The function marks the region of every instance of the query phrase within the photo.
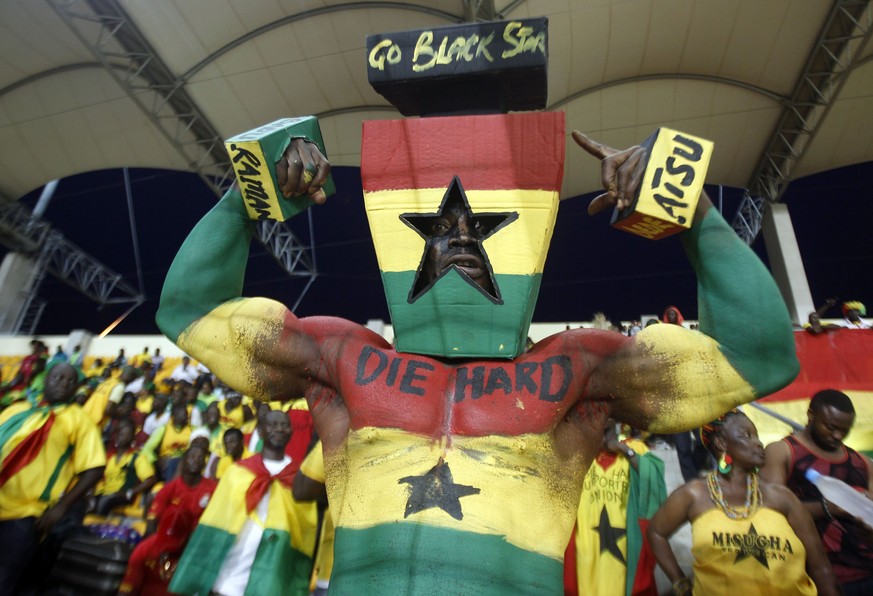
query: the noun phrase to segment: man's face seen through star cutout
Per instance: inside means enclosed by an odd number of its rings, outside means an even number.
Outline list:
[[[473,214],[459,180],[455,178],[447,190],[440,208],[436,213],[424,214],[406,214],[400,217],[418,232],[425,241],[424,253],[410,297],[414,301],[448,271],[454,268],[471,283],[476,285],[493,301],[500,303],[499,289],[494,284],[491,266],[482,247],[482,242],[500,228],[517,218],[516,213],[489,213]]]

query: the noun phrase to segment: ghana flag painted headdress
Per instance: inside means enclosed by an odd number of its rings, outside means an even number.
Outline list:
[[[563,113],[498,113],[513,110],[539,109],[545,106],[547,19],[480,23],[368,37],[370,83],[405,115],[428,116],[414,119],[364,122],[361,165],[364,199],[399,351],[450,357],[515,357],[523,352],[555,221],[563,172],[565,129]],[[444,214],[465,214],[477,231],[468,249],[475,257],[454,256],[448,265],[429,265],[429,247],[436,242],[434,228],[446,228]],[[452,48],[475,44],[476,52],[444,52],[440,40],[452,40]],[[430,61],[425,45],[437,53]]]
[[[556,216],[563,171],[564,143],[564,118],[562,113],[529,113],[521,114],[453,117],[364,122],[362,172],[365,204],[399,351],[454,357],[514,357],[523,352]],[[425,222],[455,204],[488,227],[477,248],[488,270],[490,281],[484,289],[456,266],[439,272],[434,282],[422,278],[426,244]]]

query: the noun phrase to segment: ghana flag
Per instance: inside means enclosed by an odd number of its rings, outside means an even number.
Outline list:
[[[514,357],[523,352],[556,215],[563,170],[565,141],[563,113],[527,113],[517,114],[431,118],[364,122],[362,150],[362,177],[366,207],[399,351],[453,357]],[[486,269],[484,284],[473,280],[462,265],[426,273],[428,231],[448,209],[464,210],[481,232],[475,251]]]
[[[561,592],[563,554],[574,523],[585,464],[580,456],[562,457],[550,433],[483,437],[453,436],[450,445],[400,430],[366,427],[351,431],[342,447],[324,452],[327,487],[336,529],[330,594],[553,594]]]
[[[209,502],[180,560],[169,587],[171,592],[182,594],[209,594],[229,553],[248,519],[264,530],[252,566],[245,594],[308,594],[309,581],[316,538],[317,511],[315,503],[298,503],[291,497],[290,482],[294,472],[285,475],[285,471],[272,478],[263,466],[260,454],[233,465],[223,476]],[[247,502],[252,486],[267,481],[270,487],[266,519],[258,519],[256,504]]]

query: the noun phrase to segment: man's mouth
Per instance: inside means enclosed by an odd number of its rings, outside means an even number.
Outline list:
[[[468,254],[457,254],[446,259],[446,268],[450,266],[454,266],[472,278],[481,277],[484,273],[484,265],[480,258],[474,255]]]

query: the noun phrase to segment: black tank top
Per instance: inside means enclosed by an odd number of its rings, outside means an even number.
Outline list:
[[[821,473],[838,479],[853,487],[867,489],[869,485],[868,469],[864,457],[851,448],[844,446],[846,456],[839,462],[830,462],[819,457],[793,436],[789,436],[784,439],[788,444],[791,452],[791,466],[787,485],[801,501],[810,501],[819,502],[822,498],[820,491],[805,476],[806,469],[811,468]],[[873,576],[873,545],[866,544],[856,524],[848,520],[831,520],[823,516],[815,522],[838,581],[842,584],[855,581]]]

